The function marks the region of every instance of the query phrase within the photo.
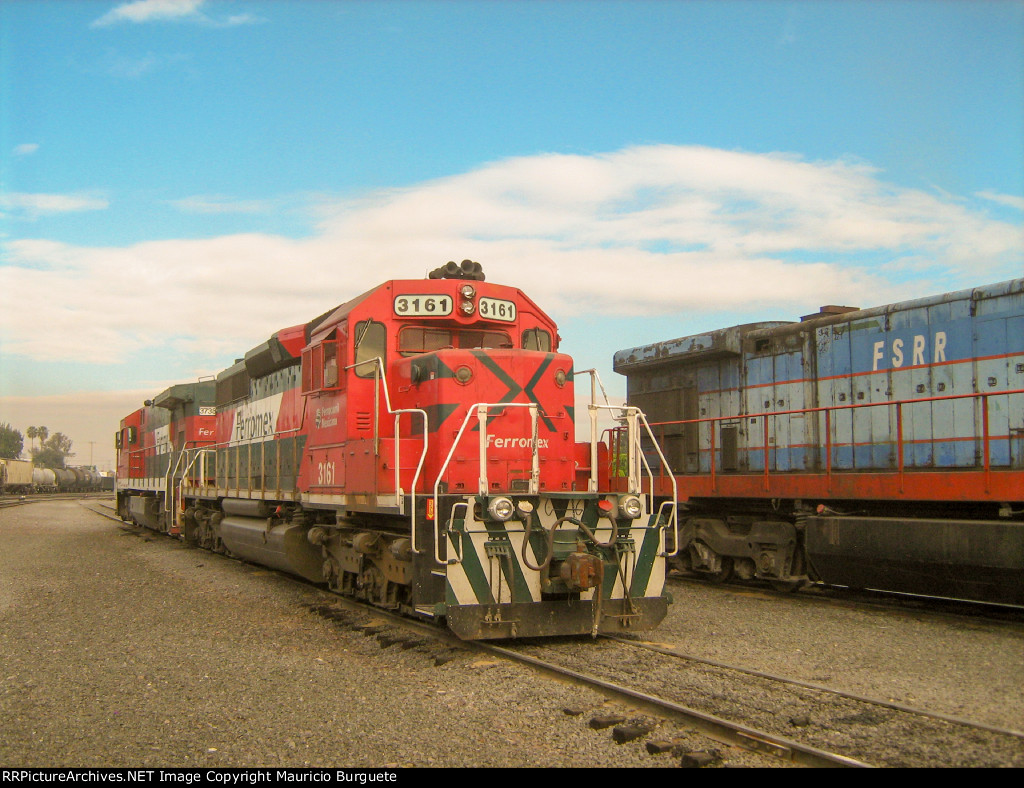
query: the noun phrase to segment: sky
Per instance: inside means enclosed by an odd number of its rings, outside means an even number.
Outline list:
[[[42,424],[73,438],[77,462],[111,468],[118,420],[169,385],[216,374],[281,328],[302,323],[390,278],[418,278],[449,260],[476,259],[491,281],[520,287],[554,317],[577,369],[596,368],[613,398],[625,395],[625,380],[610,368],[618,350],[748,322],[798,319],[827,303],[866,307],[1024,277],[1024,2],[1006,0],[866,2],[743,0],[516,1],[174,0],[3,0],[0,4],[0,420],[21,430]]]

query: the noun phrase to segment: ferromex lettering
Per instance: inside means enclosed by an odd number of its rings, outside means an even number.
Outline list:
[[[231,444],[244,443],[272,438],[275,432],[282,400],[282,394],[275,394],[256,401],[244,404],[235,411]]]
[[[492,435],[488,435],[488,446],[499,449],[506,448],[533,448],[534,444],[534,439],[529,437],[499,437]],[[547,449],[550,441],[546,438],[537,438],[537,447],[541,449]]]

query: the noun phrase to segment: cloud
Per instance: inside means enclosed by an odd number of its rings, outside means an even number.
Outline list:
[[[39,149],[40,145],[36,143],[27,143],[16,146],[13,150],[14,155],[19,156],[27,156],[35,153]]]
[[[967,287],[1020,274],[1023,250],[1021,225],[997,221],[955,199],[888,184],[874,167],[860,161],[808,161],[796,156],[665,145],[636,147],[594,156],[551,154],[497,161],[472,171],[401,189],[382,190],[354,199],[321,202],[316,233],[300,240],[267,234],[240,234],[200,240],[159,240],[122,247],[83,247],[42,239],[5,241],[0,249],[0,337],[5,353],[50,360],[71,359],[111,364],[145,350],[176,354],[240,354],[280,328],[303,322],[389,278],[419,278],[447,260],[476,259],[483,264],[488,280],[519,286],[560,321],[573,316],[687,315],[715,311],[749,314],[771,305],[776,314],[805,314],[828,302],[869,305]],[[180,209],[227,210],[234,204],[219,196],[179,201]]]
[[[200,10],[206,5],[205,0],[135,0],[132,2],[122,3],[109,11],[92,23],[91,27],[104,27],[124,23],[140,24],[154,22],[189,22],[221,27],[230,27],[257,23],[263,20],[250,14],[238,14],[220,18],[212,17]]]
[[[157,54],[150,52],[139,55],[126,55],[112,50],[105,53],[99,61],[100,68],[107,73],[118,78],[133,80],[138,80],[156,71],[171,68],[190,63],[192,59],[190,55],[183,53]]]
[[[106,209],[109,205],[108,201],[104,198],[89,195],[59,194],[0,193],[0,212],[7,213],[19,218],[32,219],[45,215]]]
[[[980,192],[975,194],[977,197],[991,201],[1014,208],[1018,210],[1024,211],[1024,197],[1019,196],[1007,195],[990,192]]]
[[[199,14],[199,7],[203,5],[204,0],[136,0],[132,2],[124,3],[109,11],[93,23],[94,28],[124,22],[141,23],[157,21],[180,20],[184,18],[197,18]]]

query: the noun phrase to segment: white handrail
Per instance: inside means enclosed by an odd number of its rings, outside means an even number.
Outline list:
[[[420,413],[423,421],[423,446],[411,486],[410,497],[410,505],[411,549],[413,553],[420,553],[416,541],[416,490],[428,450],[429,433],[428,426],[428,414],[424,409],[414,408],[393,410],[391,405],[383,359],[379,356],[344,367],[348,370],[370,363],[375,363],[374,438],[375,456],[379,455],[378,421],[379,417],[379,391],[383,390],[385,407],[389,415],[394,415],[394,467],[396,507],[400,514],[405,514],[404,492],[400,484],[400,443],[399,428],[401,415],[407,413]]]
[[[530,494],[537,494],[539,487],[539,452],[537,436],[538,404],[533,402],[528,403],[477,403],[468,408],[463,422],[439,471],[433,486],[434,516],[434,533],[435,561],[440,564],[453,564],[458,563],[457,559],[442,560],[440,556],[440,538],[439,491],[440,483],[447,469],[471,419],[475,412],[480,426],[480,475],[478,479],[478,489],[481,495],[486,494],[488,489],[486,470],[487,431],[486,426],[487,413],[492,408],[526,407],[531,409],[532,439],[532,455]]]
[[[644,467],[650,483],[650,504],[654,499],[654,475],[642,451],[638,426],[642,423],[672,484],[673,491],[669,516],[675,539],[674,552],[664,554],[671,557],[678,553],[678,521],[676,511],[678,492],[677,482],[658,443],[653,434],[645,414],[637,407],[628,405],[618,406],[611,405],[597,369],[579,370],[574,375],[591,374],[591,398],[589,409],[591,428],[591,473],[587,489],[592,492],[597,491],[598,485],[597,436],[597,410],[619,410],[623,413],[619,418],[626,421],[627,431],[627,486],[629,492],[642,494],[642,483],[640,477],[640,464]],[[605,401],[603,406],[595,404],[598,386]],[[664,502],[658,509],[658,520],[666,506]]]
[[[678,487],[677,482],[657,441],[654,436],[646,416],[640,409],[631,406],[644,426],[666,473],[671,480],[672,489],[670,523],[672,527],[674,536],[674,550],[670,553],[663,553],[667,558],[678,554],[679,548],[677,506],[678,496]],[[637,451],[647,471],[651,486],[651,501],[653,501],[654,493],[654,475],[640,447],[639,435],[637,435],[636,444]],[[659,509],[659,520],[662,511],[668,502],[663,502]]]

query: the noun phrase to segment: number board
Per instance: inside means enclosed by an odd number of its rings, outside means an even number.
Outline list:
[[[514,302],[506,300],[483,297],[479,300],[478,312],[481,318],[511,322],[516,321],[516,306]]]
[[[453,308],[453,299],[449,296],[405,294],[394,297],[394,311],[396,315],[403,317],[444,316],[451,315]]]

